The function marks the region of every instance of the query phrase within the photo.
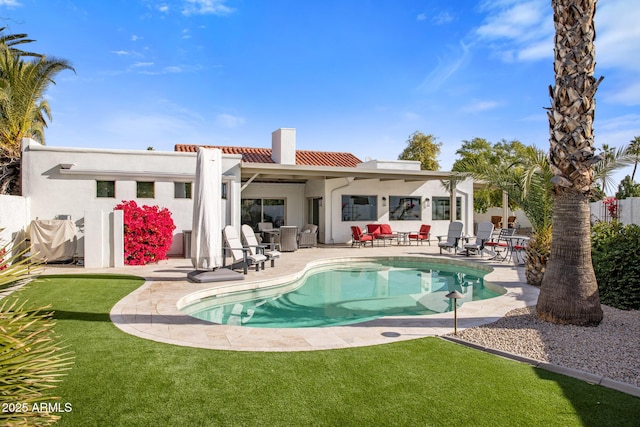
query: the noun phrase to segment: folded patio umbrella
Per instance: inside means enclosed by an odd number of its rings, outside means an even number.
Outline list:
[[[197,269],[212,270],[222,265],[221,204],[221,178],[222,174],[221,159],[221,149],[208,149],[200,147],[197,154],[196,174],[193,198],[194,205],[192,227],[191,254],[192,265]]]

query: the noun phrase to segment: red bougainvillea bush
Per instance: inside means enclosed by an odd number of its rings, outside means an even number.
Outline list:
[[[175,227],[170,210],[156,206],[138,206],[135,201],[122,201],[113,210],[124,210],[124,249],[125,263],[129,265],[144,265],[166,259],[172,242],[173,231]]]

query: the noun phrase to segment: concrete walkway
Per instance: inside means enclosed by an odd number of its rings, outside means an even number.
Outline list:
[[[288,281],[301,275],[309,265],[327,259],[348,259],[354,257],[405,257],[436,258],[445,262],[467,262],[492,267],[493,271],[486,276],[484,280],[506,288],[507,294],[489,300],[466,302],[457,310],[459,330],[496,321],[510,310],[535,304],[539,290],[526,284],[524,278],[524,268],[513,264],[490,261],[485,257],[444,254],[440,257],[437,245],[388,246],[360,248],[320,246],[283,254],[273,269],[267,264],[264,270],[257,272],[252,269],[243,281],[198,284],[187,281],[187,274],[193,270],[190,260],[176,258],[141,267],[130,266],[114,269],[89,269],[74,267],[47,267],[44,274],[98,273],[129,274],[144,277],[146,283],[116,304],[111,311],[111,319],[117,327],[126,332],[143,338],[177,345],[212,349],[246,351],[299,351],[332,349],[381,344],[430,336],[449,334],[453,332],[453,312],[427,316],[387,317],[368,322],[347,326],[312,328],[258,328],[212,324],[183,314],[178,308],[178,301],[197,298],[229,287],[258,288],[277,282]],[[190,295],[197,292],[201,294],[195,297]]]

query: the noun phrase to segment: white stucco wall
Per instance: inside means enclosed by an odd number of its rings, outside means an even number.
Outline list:
[[[621,223],[625,225],[632,224],[640,224],[640,198],[636,197],[630,197],[632,198],[623,199],[618,201],[619,219]],[[590,203],[591,216],[592,220],[598,220],[603,221],[607,219],[609,215],[607,215],[606,208],[602,201]]]
[[[26,197],[5,195],[0,195],[0,231],[0,245],[4,245],[24,237],[21,233],[26,233],[27,227],[30,221],[29,210],[29,201]]]
[[[191,230],[193,200],[174,198],[174,182],[193,182],[195,177],[196,153],[164,152],[141,150],[115,150],[47,147],[31,141],[23,150],[23,192],[30,200],[30,219],[51,219],[60,214],[69,215],[76,224],[78,232],[78,253],[82,256],[84,252],[84,211],[110,211],[123,200],[134,200],[140,205],[157,205],[170,211],[176,227],[172,246],[169,254],[178,255],[183,253],[183,230]],[[239,198],[240,155],[224,155],[222,169],[226,179],[231,180],[227,204]],[[96,194],[96,180],[115,180],[115,198],[98,198]],[[136,198],[136,181],[155,181],[155,195],[154,199]],[[225,217],[239,214],[228,207]],[[60,164],[68,168],[72,173],[62,170]],[[234,218],[226,218],[229,223]]]

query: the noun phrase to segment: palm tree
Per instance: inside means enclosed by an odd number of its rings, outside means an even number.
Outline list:
[[[37,56],[32,60],[27,61],[23,60],[23,53],[17,51],[10,45],[0,43],[0,194],[20,194],[19,177],[19,162],[22,137],[30,137],[42,143],[45,143],[44,130],[47,125],[47,119],[51,121],[51,111],[48,103],[44,98],[44,94],[51,83],[55,83],[53,79],[60,72],[67,69],[75,71],[66,60],[51,57]]]
[[[552,175],[546,153],[539,149],[529,146],[522,149],[520,157],[510,164],[490,165],[485,162],[472,160],[467,163],[467,167],[472,171],[474,178],[487,182],[491,187],[507,193],[510,203],[514,203],[514,208],[521,209],[532,226],[532,237],[527,251],[525,271],[528,283],[540,287],[550,250],[553,203],[553,186],[551,182]]]
[[[0,27],[0,45],[8,46],[12,53],[16,54],[20,56],[25,56],[39,58],[43,57],[43,55],[38,53],[30,52],[25,51],[18,48],[16,46],[36,41],[28,38],[27,34],[4,34],[6,27]]]
[[[615,188],[615,183],[613,180],[613,173],[618,170],[630,164],[629,151],[629,147],[621,147],[616,150],[614,147],[611,147],[607,144],[603,144],[599,157],[599,161],[594,166],[594,182],[599,183],[603,194]]]
[[[638,163],[640,162],[640,136],[636,136],[633,140],[630,141],[629,145],[625,148],[625,153],[629,161],[633,163],[634,165],[633,171],[631,176],[631,180],[633,183]]]
[[[603,317],[596,279],[591,259],[589,198],[594,178],[593,165],[600,160],[594,153],[593,134],[593,123],[595,112],[595,93],[602,78],[596,80],[593,75],[595,66],[595,28],[594,19],[597,0],[552,0],[555,28],[555,85],[550,88],[552,103],[548,113],[550,128],[550,166],[553,173],[554,195],[553,223],[551,251],[536,308],[538,318],[554,323],[593,326],[598,325]]]

